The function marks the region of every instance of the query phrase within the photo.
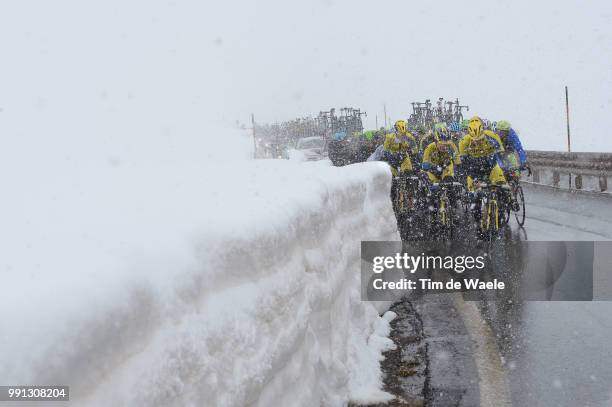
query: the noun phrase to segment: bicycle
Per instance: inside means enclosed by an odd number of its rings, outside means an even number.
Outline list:
[[[451,181],[449,182],[432,183],[432,195],[437,195],[433,200],[437,203],[432,209],[430,221],[430,225],[433,229],[433,235],[444,241],[453,239],[455,232],[455,223],[454,208],[449,195],[457,196],[458,189],[463,185],[458,182]]]
[[[401,174],[394,178],[395,190],[393,205],[396,212],[398,227],[403,240],[411,230],[416,231],[420,229],[416,224],[418,219],[416,217],[420,211],[424,208],[425,192],[425,185],[422,176],[411,174]]]
[[[457,197],[458,203],[461,208],[463,212],[464,216],[470,216],[471,198],[470,200],[469,194],[466,183],[465,178],[459,178],[459,185],[457,189]]]
[[[475,186],[481,196],[480,209],[479,234],[485,239],[491,242],[498,236],[500,228],[504,225],[504,216],[506,212],[506,206],[503,198],[504,194],[501,190],[510,188],[505,184],[491,184],[484,182],[478,182]]]
[[[507,172],[506,176],[512,197],[513,201],[517,203],[517,211],[509,205],[507,207],[506,215],[509,220],[510,217],[510,212],[514,212],[515,218],[519,226],[523,227],[525,222],[526,215],[526,211],[524,195],[523,189],[520,183],[520,172],[517,170],[514,170]]]

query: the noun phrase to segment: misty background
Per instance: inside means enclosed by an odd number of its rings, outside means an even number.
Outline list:
[[[108,1],[100,2],[27,0],[0,5],[0,138],[0,160],[11,161],[21,156],[40,160],[52,155],[90,155],[105,160],[137,153],[171,159],[171,151],[207,151],[222,138],[214,128],[249,122],[252,112],[258,122],[284,121],[336,107],[353,106],[367,110],[366,127],[374,128],[377,113],[379,126],[383,121],[383,102],[391,120],[408,117],[412,102],[436,97],[456,98],[471,106],[469,114],[478,114],[491,120],[508,119],[520,131],[526,148],[557,150],[566,149],[564,85],[569,86],[573,151],[612,151],[606,129],[612,106],[612,3],[604,1],[471,1],[465,2],[351,1],[321,0],[297,2],[277,1]]]

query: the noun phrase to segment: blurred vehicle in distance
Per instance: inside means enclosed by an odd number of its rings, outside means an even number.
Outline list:
[[[314,161],[323,159],[327,157],[327,143],[324,137],[312,136],[314,137],[309,137],[303,138],[298,141],[296,149],[303,153],[307,161]]]

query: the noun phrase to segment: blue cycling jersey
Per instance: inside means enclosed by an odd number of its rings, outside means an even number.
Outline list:
[[[521,166],[526,164],[527,161],[526,154],[523,148],[517,133],[514,129],[510,129],[507,137],[503,141],[505,150],[512,152],[517,152]]]

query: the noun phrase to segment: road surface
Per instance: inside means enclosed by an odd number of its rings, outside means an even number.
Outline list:
[[[532,298],[554,301],[517,301],[511,291],[474,301],[465,301],[462,294],[429,295],[415,303],[421,319],[428,346],[428,405],[487,406],[513,405],[518,406],[612,406],[612,301],[556,301],[585,283],[591,288],[590,267],[578,268],[574,272],[555,275]],[[595,241],[594,258],[593,294],[596,298],[612,299],[612,246],[604,241],[612,241],[612,199],[572,194],[526,184],[527,218],[524,228],[519,228],[513,218],[503,237],[511,242],[530,241]],[[509,256],[510,262],[504,265],[505,270],[516,275],[524,269],[521,264],[525,257],[519,252]]]

